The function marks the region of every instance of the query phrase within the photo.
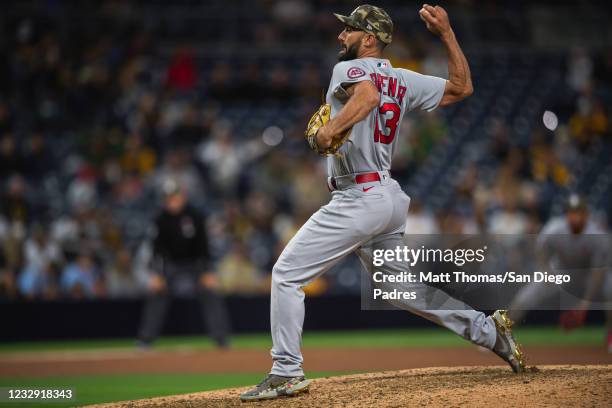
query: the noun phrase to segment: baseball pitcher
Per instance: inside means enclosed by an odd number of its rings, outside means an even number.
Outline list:
[[[326,102],[310,120],[305,135],[311,150],[328,157],[328,186],[332,193],[331,201],[316,212],[302,227],[284,249],[272,271],[271,308],[272,359],[273,364],[270,374],[258,385],[240,396],[243,401],[269,399],[306,392],[309,385],[302,368],[301,339],[305,311],[303,287],[335,265],[348,254],[356,252],[367,270],[372,266],[371,253],[378,249],[393,249],[404,245],[402,235],[410,199],[390,175],[392,157],[398,142],[397,138],[404,114],[412,110],[430,110],[461,101],[472,93],[470,69],[451,28],[446,10],[425,4],[419,12],[429,31],[440,38],[447,50],[449,80],[391,67],[389,60],[383,58],[383,51],[392,41],[393,22],[383,9],[369,5],[358,6],[349,16],[334,14],[345,25],[338,37],[341,46],[326,97]],[[398,305],[449,329],[474,343],[492,350],[509,363],[516,373],[524,370],[523,356],[511,332],[511,323],[503,310],[488,317],[481,312],[470,310],[428,310],[417,302]],[[384,266],[389,274],[409,270],[406,264],[390,262]]]

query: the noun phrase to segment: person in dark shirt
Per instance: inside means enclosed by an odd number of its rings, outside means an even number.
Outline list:
[[[174,281],[186,276],[191,283],[197,288],[196,293],[201,306],[205,324],[210,335],[219,347],[226,348],[228,344],[229,323],[223,300],[216,291],[216,277],[211,271],[208,243],[204,216],[188,204],[187,194],[173,180],[164,185],[165,204],[163,210],[155,220],[156,234],[153,242],[154,272],[148,283],[148,295],[145,302],[139,335],[139,344],[143,347],[149,347],[160,333],[172,294]]]
[[[7,261],[4,247],[2,242],[0,240],[0,299],[6,298],[11,299],[15,297],[17,293],[16,286],[15,278],[15,274],[13,270],[11,270],[10,266]]]

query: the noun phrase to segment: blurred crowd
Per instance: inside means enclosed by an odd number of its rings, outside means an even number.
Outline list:
[[[306,21],[317,21],[319,25],[310,38],[314,47],[326,42],[319,59],[257,59],[237,54],[232,58],[200,58],[197,47],[165,42],[168,56],[162,55],[156,33],[128,25],[106,25],[104,19],[78,35],[69,35],[50,20],[20,15],[6,22],[0,47],[0,299],[43,299],[141,296],[151,271],[151,222],[161,206],[161,186],[171,178],[186,189],[191,204],[207,215],[212,259],[222,292],[251,294],[269,291],[269,273],[280,251],[305,220],[329,199],[323,160],[308,151],[301,135],[308,116],[319,102],[333,66],[333,40],[340,27],[331,18],[313,12],[308,2],[296,1],[261,2],[254,8],[266,18],[249,25],[261,41],[299,38]],[[610,105],[612,69],[612,52],[593,52],[581,48],[566,54],[564,81],[558,85],[567,89],[555,108],[561,124],[554,132],[537,125],[527,144],[516,144],[507,121],[495,117],[485,118],[491,134],[486,160],[466,166],[459,175],[451,205],[433,209],[416,196],[408,216],[407,233],[536,233],[551,214],[550,192],[572,188],[576,170],[571,164],[611,140]],[[404,184],[429,159],[436,145],[448,142],[449,124],[444,113],[410,114],[401,128],[404,135],[394,165],[394,176]],[[422,33],[414,37],[399,31],[389,56],[393,64],[445,77],[445,57],[433,39]],[[333,275],[309,288],[312,294],[339,291],[359,292],[358,280],[345,285]],[[123,2],[101,2],[101,15],[120,15]]]

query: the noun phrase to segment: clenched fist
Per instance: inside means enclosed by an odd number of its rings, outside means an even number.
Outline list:
[[[433,6],[426,4],[424,4],[419,12],[420,17],[425,23],[428,30],[439,37],[443,37],[451,32],[451,29],[447,12],[441,6]]]

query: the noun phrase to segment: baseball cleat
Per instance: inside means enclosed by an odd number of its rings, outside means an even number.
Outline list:
[[[286,377],[270,374],[254,388],[243,393],[240,396],[241,401],[245,402],[250,401],[255,401],[278,398],[284,396],[294,396],[308,391],[310,380],[305,379],[303,376],[295,377]]]
[[[512,328],[513,323],[508,316],[506,310],[496,310],[491,316],[496,325],[497,333],[496,343],[492,351],[507,362],[515,373],[521,373],[526,371],[524,355],[519,344],[516,341],[512,333]]]

